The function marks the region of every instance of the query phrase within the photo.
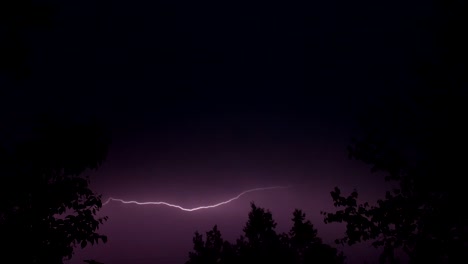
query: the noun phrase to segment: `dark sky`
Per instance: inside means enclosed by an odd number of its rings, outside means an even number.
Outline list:
[[[81,263],[82,259],[92,257],[107,263],[184,263],[191,249],[193,232],[205,232],[217,223],[223,235],[232,241],[240,235],[252,201],[272,211],[281,231],[288,230],[294,207],[303,209],[326,242],[336,238],[345,229],[336,225],[324,225],[320,210],[333,210],[330,192],[336,184],[347,190],[358,187],[364,197],[375,199],[383,188],[382,179],[369,174],[367,166],[347,159],[346,146],[357,131],[356,115],[370,110],[365,107],[380,96],[404,89],[414,82],[410,66],[416,55],[424,55],[431,47],[431,33],[421,26],[432,14],[429,1],[263,1],[157,1],[87,0],[55,4],[57,11],[52,29],[27,29],[23,35],[31,50],[28,62],[33,72],[30,77],[19,82],[11,81],[6,73],[1,76],[1,115],[5,130],[18,131],[40,112],[59,112],[77,116],[95,115],[112,127],[113,141],[107,161],[98,173],[93,173],[93,187],[106,199],[110,196],[129,200],[148,201],[162,200],[190,207],[214,203],[230,198],[247,189],[276,185],[293,185],[288,189],[251,193],[232,203],[215,209],[187,212],[162,206],[141,206],[110,203],[100,211],[111,218],[101,229],[110,238],[107,244],[78,251],[72,263]],[[366,258],[372,263],[376,255],[364,245],[351,250],[345,249],[350,263],[359,263]]]

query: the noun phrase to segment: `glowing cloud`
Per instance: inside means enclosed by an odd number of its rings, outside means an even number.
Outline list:
[[[103,207],[104,206],[108,204],[112,201],[119,202],[124,204],[147,205],[163,205],[176,208],[181,210],[190,212],[199,210],[204,209],[208,209],[213,208],[230,203],[238,199],[242,196],[248,193],[275,189],[285,188],[289,188],[291,186],[275,186],[271,187],[268,187],[256,188],[244,191],[234,197],[216,204],[209,205],[196,207],[194,208],[185,208],[179,205],[169,203],[161,201],[149,202],[127,201],[120,199],[110,197],[107,201],[103,203]]]

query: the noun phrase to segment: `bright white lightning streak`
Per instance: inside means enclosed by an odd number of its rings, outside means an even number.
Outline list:
[[[216,204],[204,206],[201,206],[193,208],[185,208],[179,205],[167,203],[168,202],[146,202],[130,201],[126,201],[122,199],[112,198],[111,196],[104,204],[103,202],[103,206],[108,204],[108,203],[112,201],[116,201],[125,204],[148,205],[165,205],[171,207],[177,208],[181,210],[190,212],[199,210],[204,209],[208,209],[217,207],[223,205],[227,204],[238,199],[242,196],[248,193],[252,192],[269,190],[273,189],[288,188],[291,186],[275,186],[271,187],[256,188],[248,190],[247,190],[234,197],[230,199]]]

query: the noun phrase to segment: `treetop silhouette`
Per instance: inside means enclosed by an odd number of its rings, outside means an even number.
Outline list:
[[[107,237],[96,232],[107,217],[96,218],[96,213],[102,207],[101,196],[93,192],[89,187],[89,177],[83,174],[90,169],[96,169],[105,159],[109,142],[105,130],[96,123],[76,123],[66,120],[42,119],[29,138],[13,146],[0,148],[1,179],[0,196],[0,233],[6,242],[1,249],[3,257],[9,256],[21,263],[61,263],[64,257],[72,258],[74,245],[85,247],[89,244],[107,241]]]
[[[273,219],[271,212],[262,208],[258,207],[253,203],[251,203],[251,210],[248,215],[248,220],[243,230],[244,234],[233,244],[222,239],[221,234],[216,224],[211,231],[207,232],[205,242],[202,235],[196,232],[193,240],[194,244],[193,251],[189,253],[189,260],[185,263],[190,264],[205,263],[203,264],[216,263],[281,263],[302,264],[311,263],[336,264],[344,262],[344,256],[334,248],[323,243],[321,239],[317,236],[317,231],[313,226],[311,222],[305,219],[305,214],[300,210],[295,210],[293,214],[293,226],[288,234],[285,233],[279,234],[275,231],[276,223]]]

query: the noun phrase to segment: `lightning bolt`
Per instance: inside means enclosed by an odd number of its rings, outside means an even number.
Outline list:
[[[184,211],[190,212],[205,209],[215,208],[216,207],[227,204],[234,201],[238,199],[242,196],[248,193],[260,191],[270,190],[275,189],[288,188],[291,186],[274,186],[272,187],[255,188],[253,189],[247,190],[242,192],[236,196],[225,201],[220,202],[216,204],[196,207],[194,208],[185,208],[179,205],[167,203],[162,201],[158,202],[146,202],[130,201],[126,201],[122,199],[112,198],[111,196],[104,204],[103,202],[103,206],[108,204],[112,201],[120,202],[121,203],[125,204],[148,205],[163,205],[176,208],[181,210]]]

